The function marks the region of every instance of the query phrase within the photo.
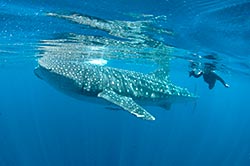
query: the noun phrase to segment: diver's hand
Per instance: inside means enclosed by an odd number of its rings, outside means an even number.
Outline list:
[[[201,75],[202,71],[200,71],[196,74],[198,75]]]
[[[223,85],[227,88],[231,87],[227,84]]]

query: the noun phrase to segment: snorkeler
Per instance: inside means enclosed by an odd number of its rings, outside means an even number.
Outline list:
[[[203,78],[206,83],[208,83],[210,91],[215,85],[216,80],[220,81],[226,88],[229,88],[230,87],[221,77],[216,74],[212,67],[214,65],[207,63],[206,63],[203,71],[195,72],[195,70],[190,71],[189,73],[189,77],[194,76],[196,78],[198,78],[203,75]]]

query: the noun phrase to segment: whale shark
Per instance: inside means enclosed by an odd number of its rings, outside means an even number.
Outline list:
[[[41,79],[47,82],[54,87],[66,94],[78,99],[83,100],[101,103],[112,103],[120,108],[129,112],[139,118],[146,120],[155,120],[155,117],[142,107],[143,105],[158,106],[169,110],[172,103],[178,101],[187,101],[196,99],[195,95],[191,93],[185,88],[174,85],[169,79],[169,75],[167,71],[163,71],[163,69],[159,69],[154,72],[145,74],[145,73],[116,68],[107,66],[103,66],[92,64],[77,60],[72,60],[55,57],[43,56],[38,59],[38,65],[34,71],[35,75]]]

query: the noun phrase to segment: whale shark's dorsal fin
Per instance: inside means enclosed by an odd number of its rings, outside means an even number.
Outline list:
[[[156,78],[162,80],[169,81],[169,72],[168,68],[160,68],[151,73],[149,74]]]
[[[98,94],[98,97],[100,97],[108,101],[121,107],[125,110],[129,111],[132,114],[139,118],[141,118],[145,120],[155,120],[154,116],[153,116],[140,106],[135,102],[132,98],[120,95],[111,90],[104,90]]]
[[[156,63],[157,63],[159,67],[154,71],[150,73],[149,74],[154,77],[161,80],[169,81],[169,64],[170,58],[168,57],[164,57],[166,58],[162,58],[160,61],[156,61]]]

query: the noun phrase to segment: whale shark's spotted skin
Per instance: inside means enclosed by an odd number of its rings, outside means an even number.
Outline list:
[[[152,105],[156,105],[167,108],[169,104],[180,98],[195,98],[195,96],[183,88],[176,86],[169,81],[167,77],[154,74],[145,74],[137,72],[125,70],[109,67],[90,64],[83,62],[73,61],[45,56],[38,60],[39,66],[35,70],[36,75],[63,91],[76,97],[85,96],[99,97],[119,106],[140,118],[148,120],[154,120],[155,118],[143,108],[135,102],[137,102]]]

